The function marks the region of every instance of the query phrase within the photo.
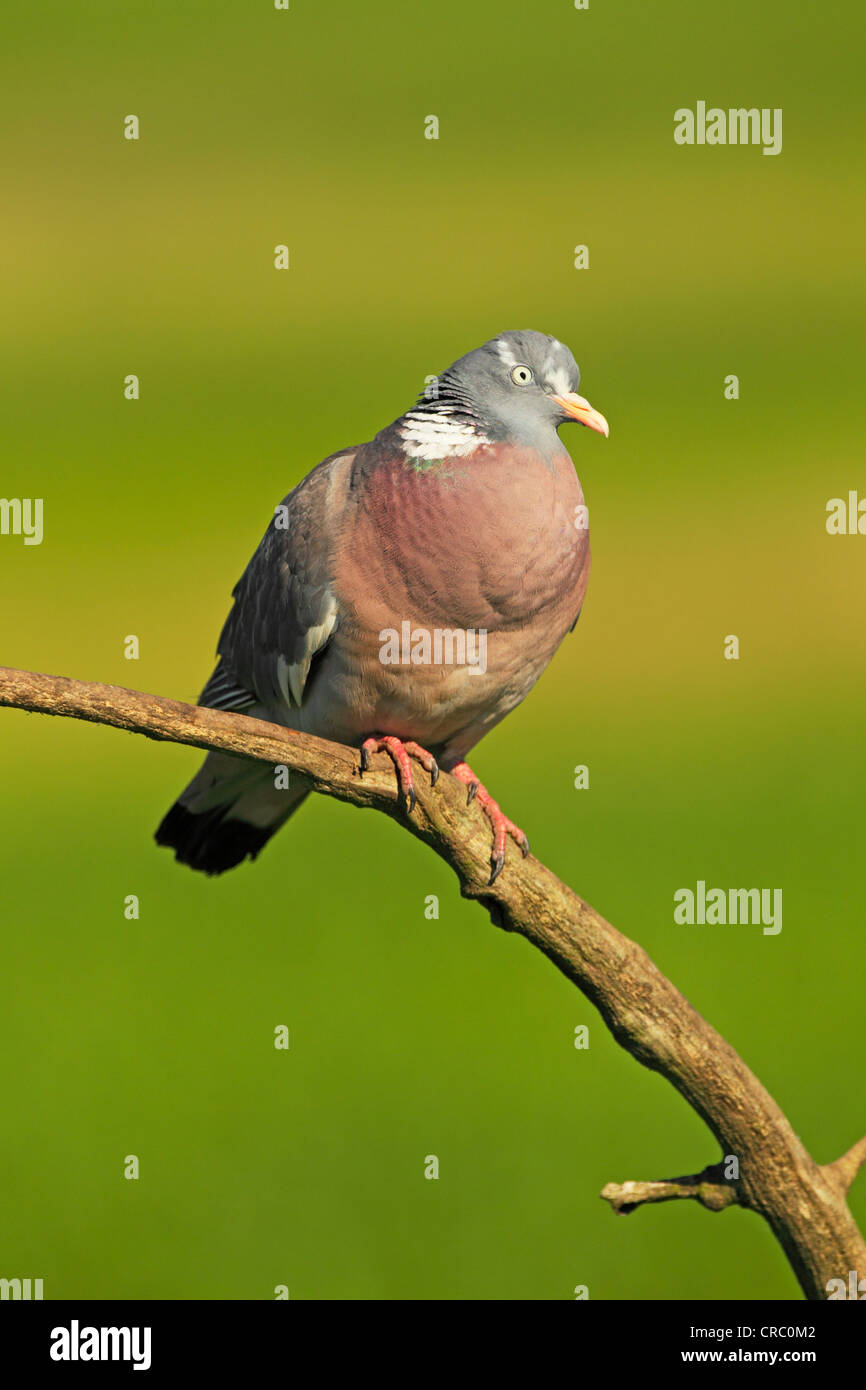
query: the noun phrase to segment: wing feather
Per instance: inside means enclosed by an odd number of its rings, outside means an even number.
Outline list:
[[[220,660],[199,701],[213,708],[241,710],[257,702],[273,708],[300,706],[313,661],[323,654],[340,618],[339,604],[332,588],[333,562],[336,540],[345,518],[354,451],[343,451],[323,461],[280,504],[246,570],[233,591],[234,603],[217,644]]]

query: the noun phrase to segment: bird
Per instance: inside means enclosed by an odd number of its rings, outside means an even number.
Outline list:
[[[587,510],[579,478],[557,430],[570,421],[608,437],[608,422],[578,392],[581,374],[571,351],[558,338],[531,329],[502,332],[428,380],[416,403],[368,442],[333,453],[312,469],[280,503],[238,584],[217,647],[218,662],[197,703],[213,709],[237,712],[357,748],[362,776],[373,753],[384,750],[394,763],[398,795],[411,816],[416,802],[414,762],[436,782],[441,769],[459,779],[486,816],[491,827],[490,885],[503,870],[509,839],[527,856],[529,839],[504,813],[465,760],[477,743],[525,698],[580,615],[591,567]],[[271,766],[213,752],[158,825],[155,839],[185,865],[214,876],[256,856],[310,793],[278,777]]]

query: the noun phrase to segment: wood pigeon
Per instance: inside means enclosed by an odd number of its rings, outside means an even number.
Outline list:
[[[591,565],[583,490],[556,430],[570,420],[608,436],[608,422],[577,393],[580,372],[570,350],[552,336],[529,330],[505,332],[459,359],[428,384],[418,403],[365,444],[332,454],[316,467],[283,499],[233,594],[234,603],[218,643],[219,662],[198,703],[251,716],[359,748],[362,771],[376,749],[389,752],[409,814],[414,807],[413,758],[436,780],[440,767],[464,782],[492,824],[491,884],[503,868],[509,836],[528,854],[527,837],[503,813],[464,760],[481,738],[523,700],[580,614]],[[156,830],[157,843],[174,849],[178,860],[208,874],[220,873],[257,854],[309,793],[284,783],[272,767],[212,752]]]

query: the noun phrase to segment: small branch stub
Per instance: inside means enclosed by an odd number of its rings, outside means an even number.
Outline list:
[[[709,1211],[720,1211],[729,1206],[739,1204],[740,1200],[735,1183],[724,1181],[724,1164],[716,1164],[706,1168],[699,1174],[670,1179],[646,1181],[627,1181],[621,1184],[607,1183],[600,1195],[619,1214],[629,1214],[641,1205],[681,1199],[695,1199]]]

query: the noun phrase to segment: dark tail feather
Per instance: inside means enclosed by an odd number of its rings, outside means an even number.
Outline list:
[[[293,789],[275,790],[272,768],[260,769],[226,756],[211,754],[197,776],[165,815],[155,834],[156,844],[174,849],[177,861],[209,875],[217,875],[236,866],[248,857],[253,861],[267,842],[298,808],[309,793]]]
[[[156,844],[174,849],[176,858],[179,862],[210,875],[219,874],[237,865],[247,857],[254,859],[277,827],[259,828],[244,822],[226,818],[226,807],[196,814],[188,810],[178,801],[171,808],[163,819],[155,834]]]

